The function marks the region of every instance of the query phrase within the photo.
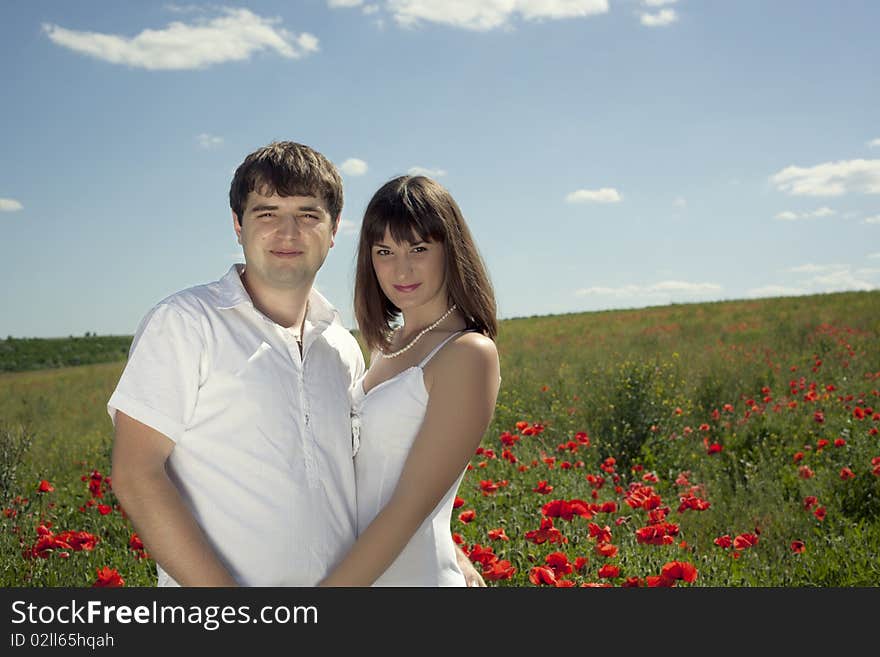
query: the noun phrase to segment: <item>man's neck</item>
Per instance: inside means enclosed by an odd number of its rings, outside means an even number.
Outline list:
[[[280,289],[268,287],[249,279],[246,270],[241,275],[241,280],[253,303],[255,308],[267,317],[281,326],[287,328],[293,327],[297,330],[302,326],[306,314],[308,297],[312,288],[311,284],[289,289]]]

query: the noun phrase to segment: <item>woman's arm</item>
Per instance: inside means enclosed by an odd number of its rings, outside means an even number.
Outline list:
[[[433,372],[426,384],[430,392],[426,416],[409,452],[397,485],[388,503],[360,536],[348,554],[319,585],[324,586],[369,586],[389,567],[407,544],[415,532],[457,479],[478,447],[493,415],[500,381],[500,368],[495,343],[481,334],[470,333],[448,345],[433,362]]]

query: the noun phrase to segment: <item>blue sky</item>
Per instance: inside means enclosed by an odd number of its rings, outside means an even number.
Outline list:
[[[231,173],[247,153],[277,138],[311,144],[342,168],[346,195],[341,234],[318,277],[317,286],[338,308],[350,328],[356,232],[369,197],[386,179],[425,169],[453,192],[472,228],[496,289],[501,318],[880,287],[880,4],[871,0],[371,0],[250,1],[232,4],[175,4],[122,1],[61,2],[36,0],[0,7],[0,73],[4,92],[0,110],[0,309],[0,337],[132,334],[149,307],[176,290],[219,278],[242,254],[235,240],[227,201]]]

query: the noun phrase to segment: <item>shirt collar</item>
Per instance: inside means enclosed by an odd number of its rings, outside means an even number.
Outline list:
[[[228,271],[219,281],[219,299],[218,310],[231,309],[244,304],[253,307],[253,303],[241,280],[240,274],[244,270],[245,264],[237,263],[232,265]],[[341,321],[339,314],[329,301],[313,287],[309,295],[306,319],[317,326],[328,326],[336,320]]]

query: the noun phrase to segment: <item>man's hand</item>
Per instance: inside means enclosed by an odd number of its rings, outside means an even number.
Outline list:
[[[458,545],[456,545],[456,556],[459,567],[463,574],[468,587],[487,587],[487,586],[482,576],[468,557]]]

